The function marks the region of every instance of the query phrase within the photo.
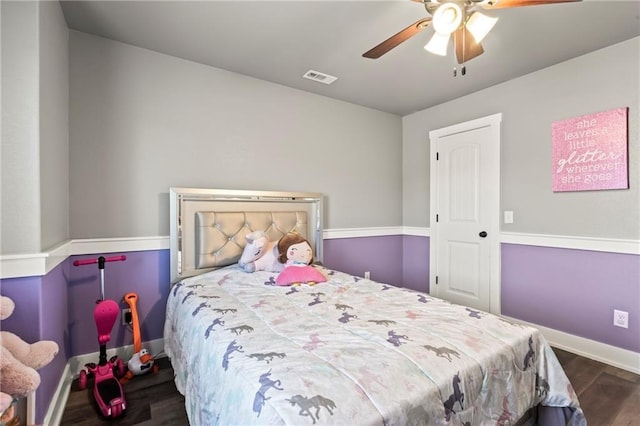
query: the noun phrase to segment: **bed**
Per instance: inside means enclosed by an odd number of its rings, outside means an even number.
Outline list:
[[[500,317],[444,301],[416,291],[396,287],[325,268],[326,282],[311,286],[274,286],[277,273],[264,271],[247,273],[236,264],[243,250],[245,234],[262,229],[274,240],[293,230],[305,236],[314,248],[317,261],[322,259],[322,194],[211,190],[171,188],[171,269],[174,282],[168,297],[164,334],[165,350],[174,368],[176,388],[184,395],[187,414],[192,425],[308,424],[381,425],[512,425],[516,424],[565,425],[587,425],[574,391],[549,345],[536,329],[514,323]]]

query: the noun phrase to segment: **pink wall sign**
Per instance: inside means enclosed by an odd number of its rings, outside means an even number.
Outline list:
[[[582,116],[552,123],[552,142],[553,192],[613,189],[628,189],[628,151],[627,108],[619,108]]]

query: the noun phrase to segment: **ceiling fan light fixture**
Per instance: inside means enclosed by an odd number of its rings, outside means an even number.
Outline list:
[[[449,3],[442,3],[433,14],[433,24],[434,28],[437,33],[449,35],[455,31],[461,24],[463,20],[463,9],[456,3]]]
[[[441,56],[447,56],[447,50],[450,38],[450,34],[442,34],[435,32],[428,43],[424,47],[424,49],[431,53]]]
[[[490,31],[494,26],[498,20],[498,18],[488,16],[476,11],[471,16],[466,23],[466,27],[473,36],[476,42],[476,43],[480,43]]]

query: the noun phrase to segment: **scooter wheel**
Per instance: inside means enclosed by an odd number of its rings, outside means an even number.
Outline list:
[[[85,370],[82,370],[79,375],[78,384],[80,389],[83,390],[87,388],[87,380],[88,382],[87,374]]]

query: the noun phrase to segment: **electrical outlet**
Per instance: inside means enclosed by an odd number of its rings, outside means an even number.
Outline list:
[[[624,311],[616,310],[614,310],[614,320],[613,322],[614,326],[625,328],[628,328],[628,312]]]
[[[364,278],[366,279],[370,279],[370,271],[365,271],[364,274]]]
[[[123,326],[130,325],[132,322],[132,318],[131,309],[125,308],[127,309],[122,309],[121,313],[122,323]]]

